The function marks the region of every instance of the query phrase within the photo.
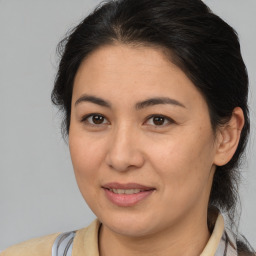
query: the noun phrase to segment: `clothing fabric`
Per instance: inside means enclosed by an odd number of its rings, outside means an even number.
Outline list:
[[[75,232],[59,233],[27,241],[11,247],[0,253],[0,256],[72,256],[99,256],[98,243],[98,233],[101,223],[96,219],[86,228],[81,229]],[[219,215],[215,223],[214,229],[209,240],[200,256],[237,256],[237,250],[235,240],[231,232],[224,229],[224,221],[222,215]]]

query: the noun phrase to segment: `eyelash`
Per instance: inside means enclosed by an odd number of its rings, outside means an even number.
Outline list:
[[[164,124],[167,120],[168,123],[167,124],[159,125],[152,124],[151,126],[158,127],[164,127],[174,123],[176,122],[172,119],[164,115],[157,114],[153,114],[153,115],[148,116],[145,120],[143,124],[153,118],[163,118],[164,120]],[[96,113],[92,113],[87,115],[83,117],[82,117],[81,121],[82,123],[86,123],[86,125],[89,125],[95,127],[99,127],[106,124],[107,123],[96,124],[89,122],[88,119],[93,117],[96,116],[101,117],[99,118],[104,118],[104,120],[108,120],[101,114]],[[108,121],[107,124],[109,123]]]
[[[96,113],[93,113],[86,115],[83,117],[82,117],[81,121],[82,123],[86,123],[86,125],[89,125],[95,127],[100,126],[105,124],[106,123],[100,124],[95,124],[88,122],[88,119],[95,116],[103,117],[106,121],[106,119],[103,115]]]
[[[167,120],[167,124],[159,125],[152,124],[152,126],[155,126],[156,128],[159,127],[164,127],[169,125],[175,123],[175,121],[169,117],[168,117],[164,115],[156,114],[155,114],[148,116],[145,120],[145,121],[149,121],[151,118],[153,121],[153,118],[163,118],[164,120],[164,124]]]

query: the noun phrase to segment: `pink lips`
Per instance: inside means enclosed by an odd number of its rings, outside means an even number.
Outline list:
[[[145,199],[150,195],[152,194],[155,189],[156,188],[150,187],[149,187],[135,183],[119,184],[121,183],[108,183],[101,187],[104,189],[106,197],[114,204],[118,206],[125,207],[133,206]],[[121,193],[122,194],[113,192],[113,189],[119,189],[126,190],[135,189],[139,189],[140,191],[136,193],[129,194]]]

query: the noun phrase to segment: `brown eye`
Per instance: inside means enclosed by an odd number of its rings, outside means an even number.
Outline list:
[[[108,122],[105,117],[99,114],[91,114],[86,116],[85,116],[81,121],[86,124],[87,123],[91,125],[100,125],[107,124]]]
[[[97,115],[93,115],[92,118],[92,122],[95,124],[102,124],[103,123],[105,118],[103,116]]]
[[[152,118],[154,119],[152,120],[155,125],[163,125],[165,121],[165,118],[160,116],[156,116]]]
[[[157,127],[155,126],[161,126],[159,127],[169,125],[175,122],[170,118],[165,116],[159,115],[152,115],[152,116],[148,118],[146,123],[149,125],[153,126]]]

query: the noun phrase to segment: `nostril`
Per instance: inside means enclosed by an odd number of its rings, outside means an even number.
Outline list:
[[[106,157],[106,163],[109,167],[110,168],[117,171],[121,171],[123,172],[132,170],[137,169],[142,167],[144,163],[144,157],[138,152],[134,152],[136,151],[132,152],[109,152],[107,156]]]

